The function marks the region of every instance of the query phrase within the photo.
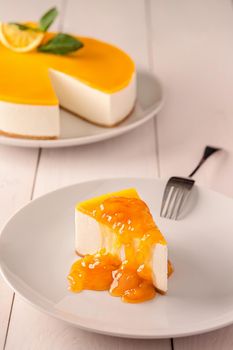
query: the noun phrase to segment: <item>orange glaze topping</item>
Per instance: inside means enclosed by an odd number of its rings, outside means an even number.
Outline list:
[[[111,235],[116,238],[110,242],[115,246],[110,255],[105,248],[93,255],[88,255],[74,263],[68,277],[71,291],[78,292],[84,289],[101,290],[109,290],[111,295],[121,297],[123,301],[131,303],[136,303],[145,301],[153,298],[156,294],[152,279],[151,260],[154,244],[158,243],[166,245],[166,241],[157,227],[154,222],[148,207],[140,198],[110,197],[90,209],[85,208],[83,212],[96,219],[102,229],[103,236]],[[119,259],[123,248],[124,259]]]

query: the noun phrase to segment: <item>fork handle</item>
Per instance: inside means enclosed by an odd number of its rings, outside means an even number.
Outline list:
[[[220,150],[222,149],[214,147],[208,146],[206,146],[201,159],[196,167],[190,174],[188,177],[190,178],[193,177],[193,176],[199,169],[202,165],[211,155]]]

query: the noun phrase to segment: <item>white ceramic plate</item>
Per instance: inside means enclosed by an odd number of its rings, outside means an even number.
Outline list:
[[[115,127],[109,128],[100,127],[85,121],[74,115],[73,114],[61,109],[61,137],[56,140],[35,140],[15,138],[0,136],[0,144],[25,147],[36,147],[53,148],[87,144],[108,139],[127,132],[141,125],[156,115],[162,107],[163,103],[163,97],[162,88],[157,78],[150,74],[140,69],[137,72],[137,99],[135,107],[132,113],[121,123]]]
[[[182,220],[176,222],[159,218],[159,209],[165,182],[152,179],[112,179],[88,182],[65,188],[46,195],[30,203],[10,219],[0,237],[0,263],[2,274],[15,291],[32,304],[47,313],[82,328],[102,333],[119,336],[141,338],[157,338],[182,336],[204,332],[230,324],[233,320],[233,236],[232,232],[233,222],[233,200],[196,186],[190,199],[191,209]],[[71,265],[76,259],[74,251],[74,207],[76,202],[107,192],[121,189],[134,186],[149,206],[158,224],[168,241],[170,258],[176,270],[169,281],[169,290],[166,296],[158,295],[154,300],[139,304],[125,304],[118,298],[111,297],[107,292],[84,291],[78,294],[68,292],[66,277]]]

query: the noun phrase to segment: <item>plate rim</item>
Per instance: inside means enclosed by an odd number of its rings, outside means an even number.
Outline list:
[[[85,145],[99,142],[107,140],[124,134],[140,126],[147,122],[154,117],[160,112],[164,105],[166,98],[162,83],[159,77],[152,72],[148,72],[145,68],[140,69],[140,65],[138,71],[143,71],[150,74],[155,80],[160,91],[161,97],[155,104],[150,106],[148,111],[142,118],[131,123],[132,124],[122,125],[121,126],[121,122],[118,127],[109,128],[109,132],[96,134],[90,136],[86,136],[67,138],[52,140],[37,140],[22,138],[17,138],[0,135],[0,145],[31,148],[59,148]],[[137,104],[137,98],[135,104]],[[74,114],[70,112],[70,114]]]
[[[59,314],[59,310],[56,310],[52,304],[52,310],[40,305],[34,301],[34,297],[30,298],[26,296],[15,286],[15,282],[11,280],[11,277],[7,275],[4,268],[1,259],[0,261],[0,273],[8,286],[28,304],[40,311],[44,313],[78,328],[100,334],[119,337],[137,339],[154,339],[175,338],[200,334],[219,329],[227,326],[233,324],[233,312],[227,313],[226,316],[222,316],[212,320],[211,325],[207,320],[203,323],[192,326],[192,329],[182,330],[184,328],[175,327],[173,332],[162,331],[162,330],[154,334],[144,332],[144,334],[137,335],[126,330],[121,329],[113,332],[97,324],[95,328],[68,319]],[[152,177],[107,177],[109,178],[94,179],[86,181],[82,181],[56,189],[46,193],[38,197],[22,206],[14,213],[10,217],[1,228],[0,235],[0,247],[1,243],[2,235],[10,222],[16,215],[20,215],[21,211],[25,209],[33,203],[42,200],[46,197],[55,194],[55,193],[65,191],[73,187],[80,186],[83,184],[94,183],[102,183],[108,181],[116,181],[120,180],[127,181],[153,181],[165,184],[167,179]],[[211,193],[227,200],[233,203],[233,198],[230,197],[218,192],[205,187],[206,186],[195,185],[198,189],[207,193]]]

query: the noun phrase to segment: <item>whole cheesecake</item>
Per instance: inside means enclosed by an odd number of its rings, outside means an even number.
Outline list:
[[[134,106],[136,97],[136,75],[134,62],[126,53],[114,46],[95,39],[83,37],[79,38],[84,45],[82,49],[74,53],[62,56],[34,51],[26,53],[19,53],[12,51],[0,44],[0,133],[8,136],[39,139],[57,139],[60,134],[60,128],[59,105],[90,122],[107,127],[111,127],[122,121],[130,113]],[[46,33],[44,41],[51,39],[56,33]]]

